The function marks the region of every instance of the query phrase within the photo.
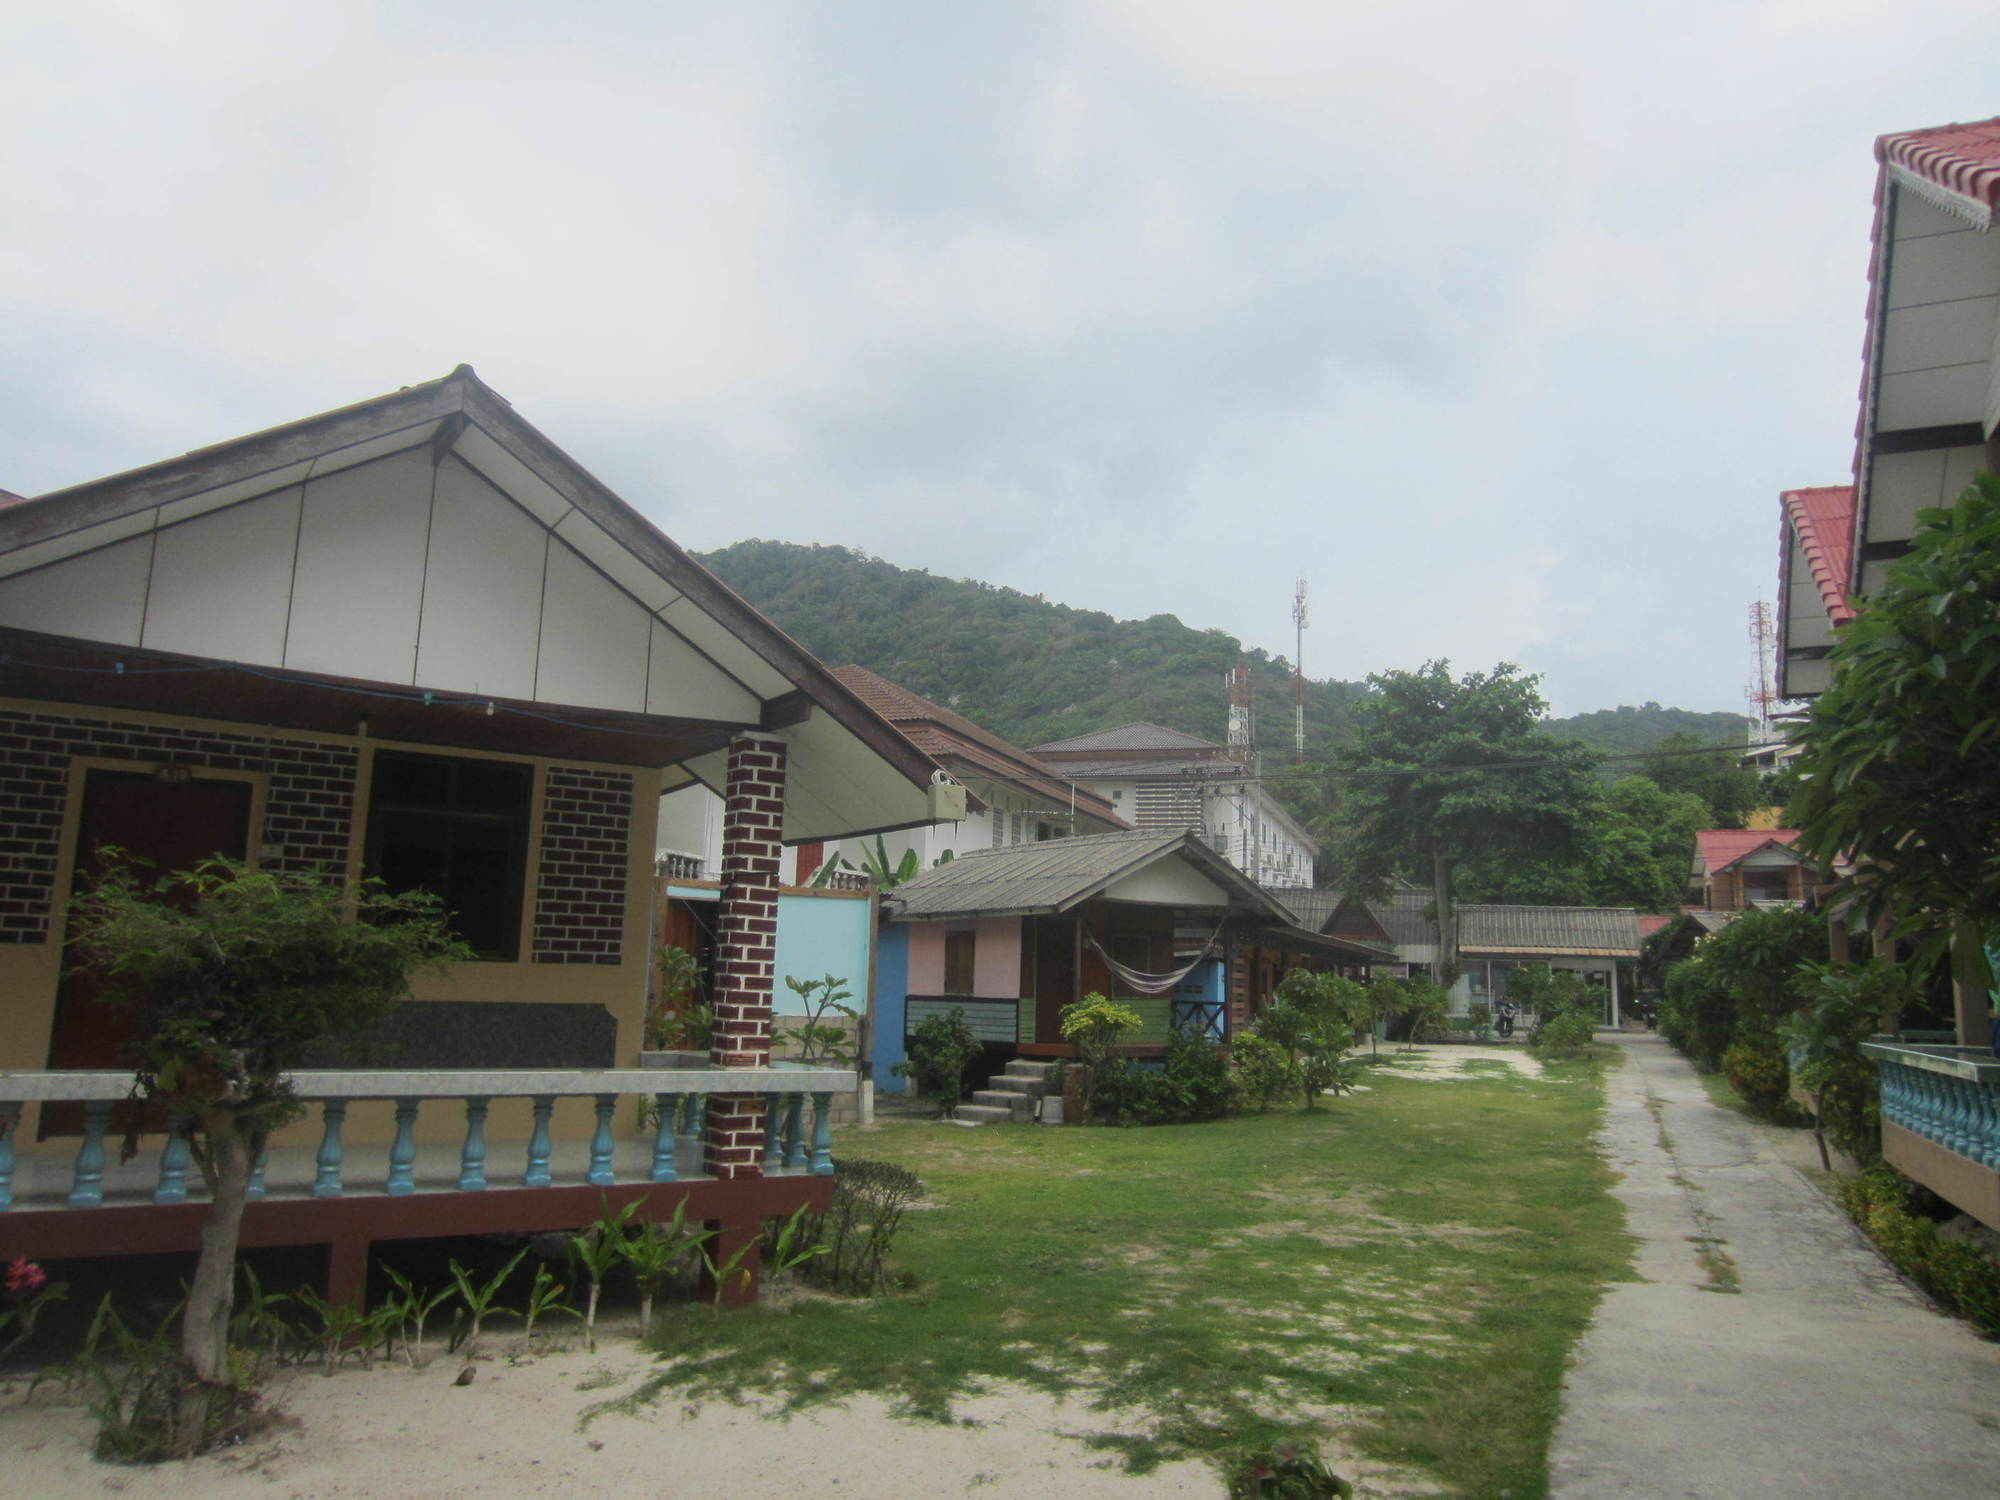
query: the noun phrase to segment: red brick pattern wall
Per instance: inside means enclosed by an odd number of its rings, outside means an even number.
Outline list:
[[[725,781],[722,885],[712,992],[716,1021],[710,1057],[718,1067],[757,1067],[769,1061],[780,851],[786,775],[786,746],[774,738],[746,735],[731,743]],[[763,1102],[757,1095],[712,1098],[707,1119],[706,1147],[707,1171],[718,1178],[758,1175],[761,1163]]]
[[[553,767],[547,773],[543,803],[541,857],[537,876],[531,958],[538,963],[616,964],[621,961],[627,890],[628,854],[635,780],[631,774]]]
[[[41,943],[47,940],[57,869],[58,846],[68,798],[70,760],[79,755],[139,762],[266,773],[266,824],[257,843],[280,851],[262,863],[274,869],[344,868],[353,831],[356,754],[353,748],[335,743],[133,723],[80,716],[0,710],[0,943]]]

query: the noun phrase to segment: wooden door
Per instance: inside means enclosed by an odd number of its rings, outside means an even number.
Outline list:
[[[1077,982],[1077,926],[1073,918],[1046,917],[1033,919],[1035,1022],[1034,1040],[1038,1042],[1060,1042],[1060,1010],[1080,997]]]
[[[148,773],[94,770],[87,773],[78,833],[74,891],[86,891],[103,867],[105,850],[117,849],[146,860],[161,872],[185,869],[213,855],[247,858],[252,787],[248,781],[201,779],[164,783]],[[66,948],[48,1054],[50,1069],[131,1069],[137,1061],[133,1051],[138,1022],[132,1007],[107,1002],[99,976],[77,968],[76,959]],[[41,1110],[41,1137],[81,1133],[81,1105],[49,1106]]]

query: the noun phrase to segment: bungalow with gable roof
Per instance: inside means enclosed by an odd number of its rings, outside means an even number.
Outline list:
[[[1733,912],[1761,906],[1800,906],[1811,898],[1817,879],[1815,864],[1793,847],[1800,833],[1791,829],[1763,830],[1710,829],[1696,832],[1686,904],[1708,910]]]
[[[172,1122],[140,1121],[148,1148],[130,1163],[106,1161],[131,1077],[130,1024],[65,957],[67,897],[113,845],[174,869],[221,853],[273,871],[317,871],[436,891],[476,958],[419,982],[382,1037],[391,1068],[325,1067],[296,1075],[313,1117],[276,1137],[243,1225],[245,1245],[327,1243],[333,1295],[357,1295],[373,1239],[569,1227],[595,1218],[605,1193],[717,1224],[730,1248],[755,1244],[760,1217],[828,1199],[827,1098],[855,1085],[852,1071],[768,1068],[777,866],[782,845],[932,824],[953,801],[934,764],[826,670],[460,366],[447,377],[0,510],[0,1244],[31,1257],[172,1250],[196,1243],[203,1195]],[[703,1067],[664,1071],[640,1066],[656,809],[663,791],[699,782],[725,805],[713,1041]]]
[[[1782,502],[1780,693],[1808,700],[1828,686],[1824,658],[1838,630],[1864,608],[1890,565],[1908,551],[1920,510],[1951,507],[1978,474],[2000,471],[2000,234],[2000,117],[1885,134],[1874,142],[1877,169],[1852,484],[1786,492]],[[1881,1075],[1883,1153],[1892,1164],[1991,1226],[2000,1229],[2000,1063],[1992,1058],[1988,1028],[1989,993],[1960,981],[1955,994],[1955,1040],[1951,1045],[1899,1041],[1867,1044]],[[1848,934],[1835,930],[1836,952],[1845,953]]]

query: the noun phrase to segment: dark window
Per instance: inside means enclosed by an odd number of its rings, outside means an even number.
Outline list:
[[[365,868],[393,891],[428,890],[444,900],[453,930],[483,959],[513,960],[518,954],[533,768],[516,763],[378,751],[374,761]]]
[[[976,935],[973,931],[948,932],[945,939],[944,993],[954,995],[971,995],[974,991],[974,970]]]
[[[1142,974],[1153,972],[1153,945],[1150,937],[1142,933],[1122,933],[1113,935],[1109,945],[1109,954],[1119,965]],[[1135,990],[1113,971],[1113,993],[1120,998],[1141,998],[1141,992]]]

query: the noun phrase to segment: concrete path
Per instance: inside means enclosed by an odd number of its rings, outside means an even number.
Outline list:
[[[1845,1217],[1793,1165],[1799,1133],[1775,1130],[1711,1105],[1690,1066],[1657,1037],[1627,1034],[1625,1066],[1608,1073],[1609,1110],[1602,1139],[1635,1235],[1640,1282],[1612,1287],[1577,1351],[1551,1453],[1551,1495],[1579,1499],[1619,1495],[1737,1500],[1800,1496],[1924,1497],[1929,1500],[2000,1495],[2000,1348],[1939,1313],[1891,1271]]]

